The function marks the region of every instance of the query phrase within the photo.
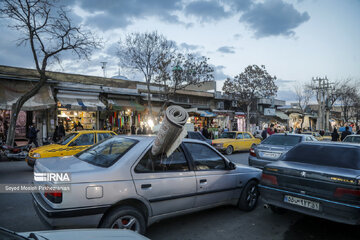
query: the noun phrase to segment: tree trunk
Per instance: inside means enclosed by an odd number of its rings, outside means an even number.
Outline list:
[[[248,104],[247,107],[246,123],[246,130],[249,131],[250,131],[250,104]]]
[[[152,109],[151,100],[150,85],[150,81],[147,81],[148,97],[148,105],[149,115],[152,120]]]
[[[15,136],[16,124],[19,112],[26,101],[36,94],[37,94],[40,89],[45,83],[47,79],[45,75],[46,74],[40,74],[40,80],[30,91],[26,93],[17,100],[12,106],[11,111],[10,124],[6,141],[7,146],[8,145],[13,146]]]

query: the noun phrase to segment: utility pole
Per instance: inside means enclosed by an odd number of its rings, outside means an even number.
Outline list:
[[[99,62],[103,65],[101,67],[103,71],[103,75],[105,79],[106,77],[106,66],[107,62]]]
[[[324,78],[316,77],[317,78],[312,78],[313,83],[312,88],[318,94],[316,94],[319,107],[318,112],[318,118],[316,128],[317,126],[317,130],[322,130],[329,131],[329,121],[331,106],[330,101],[330,97],[332,93],[333,95],[333,90],[332,83],[330,83],[326,76]]]

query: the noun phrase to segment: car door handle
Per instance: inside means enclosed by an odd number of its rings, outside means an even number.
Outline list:
[[[150,184],[142,184],[141,187],[143,189],[147,189],[151,188],[152,185]]]
[[[203,184],[207,183],[207,180],[205,179],[200,179],[200,184],[203,183]]]

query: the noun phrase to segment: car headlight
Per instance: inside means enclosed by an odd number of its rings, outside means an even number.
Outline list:
[[[42,156],[38,153],[34,153],[33,156],[35,158],[40,158]]]
[[[218,143],[213,145],[216,147],[222,148],[223,147],[223,143]]]

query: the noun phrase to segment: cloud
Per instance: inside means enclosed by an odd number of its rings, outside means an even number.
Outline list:
[[[180,44],[180,46],[179,44],[180,48],[185,49],[189,51],[191,50],[192,51],[203,48],[202,46],[198,45],[196,45],[188,44],[184,42]]]
[[[289,102],[293,102],[296,101],[296,95],[294,91],[290,90],[279,90],[277,93],[277,99],[284,100]]]
[[[225,80],[226,79],[230,77],[230,76],[224,73],[225,66],[220,65],[218,66],[213,66],[214,68],[214,79],[217,81]]]
[[[253,3],[253,1],[251,0],[224,0],[224,2],[228,4],[231,8],[232,9],[238,12],[244,11],[249,9]]]
[[[220,5],[220,3],[216,1],[207,1],[199,0],[201,1],[196,1],[192,2],[185,6],[184,11],[185,15],[190,16],[194,16],[200,19],[201,22],[205,22],[218,20],[226,18],[232,15],[230,13],[225,11],[224,6]]]
[[[100,29],[123,28],[131,24],[136,19],[143,19],[154,16],[169,23],[179,23],[183,24],[176,15],[170,13],[182,9],[181,0],[167,1],[169,0],[148,0],[144,1],[138,0],[122,0],[124,1],[116,0],[110,1],[105,4],[103,1],[93,0],[79,0],[80,6],[82,9],[94,15],[88,18],[86,22],[88,24],[92,24]]]
[[[234,54],[235,52],[234,48],[235,50],[235,48],[231,46],[223,46],[219,48],[218,47],[217,51],[223,53],[230,54]]]
[[[240,18],[240,22],[244,22],[248,24],[255,32],[255,38],[261,38],[271,36],[276,36],[280,35],[287,36],[292,36],[296,34],[293,30],[303,23],[309,20],[311,18],[307,12],[301,13],[295,9],[293,5],[282,1],[283,0],[269,0],[262,3],[258,3],[253,5],[248,11],[244,12]]]
[[[242,36],[241,34],[234,34],[233,37],[235,40],[238,40],[243,37]]]

